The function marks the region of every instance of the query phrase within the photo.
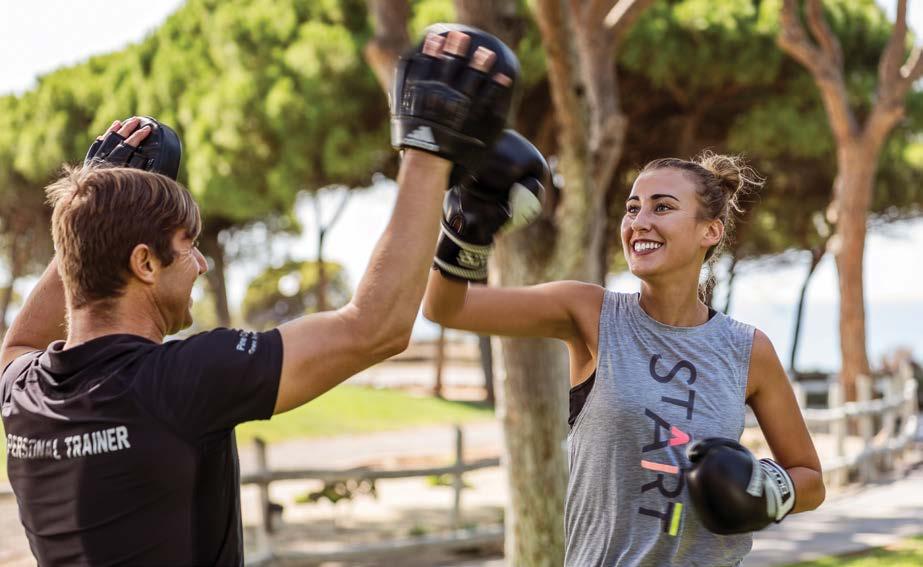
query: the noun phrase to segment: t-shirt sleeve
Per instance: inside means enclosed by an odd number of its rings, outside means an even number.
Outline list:
[[[257,332],[222,328],[192,336],[184,340],[170,341],[155,349],[145,357],[133,383],[135,391],[145,406],[182,436],[192,439],[214,432],[230,429],[240,423],[257,419],[267,419],[273,415],[279,386],[282,362],[282,339],[279,331]]]

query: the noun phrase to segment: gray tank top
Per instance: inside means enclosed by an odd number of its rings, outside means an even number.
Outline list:
[[[565,509],[566,567],[624,566],[737,566],[752,547],[750,534],[726,536],[712,534],[698,521],[689,498],[684,473],[689,464],[684,451],[695,440],[717,436],[739,440],[744,428],[746,387],[754,328],[719,313],[698,327],[673,327],[655,321],[640,308],[639,294],[605,292],[599,327],[599,359],[593,380],[572,390],[572,398],[586,396],[568,436],[570,474]]]

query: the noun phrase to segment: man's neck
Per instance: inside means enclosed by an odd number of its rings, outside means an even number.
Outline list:
[[[127,334],[136,335],[158,343],[162,342],[165,335],[162,325],[158,325],[158,318],[152,316],[143,309],[134,308],[126,309],[124,304],[119,301],[104,312],[98,307],[88,307],[70,311],[68,319],[68,333],[64,349],[73,347],[103,336],[117,334]]]

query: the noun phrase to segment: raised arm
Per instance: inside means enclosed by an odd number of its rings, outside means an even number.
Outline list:
[[[351,302],[339,310],[309,315],[279,326],[283,341],[283,366],[275,412],[283,412],[305,403],[358,372],[405,350],[421,300],[438,230],[439,209],[451,169],[451,162],[425,153],[407,150],[398,177],[399,191],[393,214],[371,257],[370,262]]]
[[[444,37],[429,33],[421,51],[402,58],[398,66],[392,98],[392,144],[405,151],[398,178],[399,192],[394,212],[350,304],[334,312],[310,315],[280,326],[283,340],[283,365],[275,412],[282,412],[309,401],[358,372],[405,349],[421,302],[438,232],[440,207],[453,164],[461,171],[471,171],[482,161],[485,151],[499,136],[509,110],[512,77],[500,71],[519,68],[504,59],[513,56],[498,40],[475,30],[447,31]]]
[[[6,334],[0,354],[0,368],[4,368],[17,357],[31,351],[45,349],[49,343],[66,337],[66,301],[63,282],[58,272],[57,261],[53,258],[37,284],[30,293]],[[141,119],[134,117],[123,122],[115,120],[105,134],[97,138],[87,159],[88,163],[92,158],[92,152],[98,149],[104,138],[122,141],[125,148],[137,148],[152,131],[148,128],[136,129]]]

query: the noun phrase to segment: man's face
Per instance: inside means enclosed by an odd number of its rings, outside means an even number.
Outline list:
[[[207,263],[204,257],[198,249],[194,240],[185,230],[179,230],[174,235],[172,242],[174,257],[173,262],[168,266],[164,268],[159,279],[157,296],[160,309],[167,324],[167,334],[172,334],[188,327],[192,324],[191,308],[192,304],[192,289],[197,277],[207,272]]]

